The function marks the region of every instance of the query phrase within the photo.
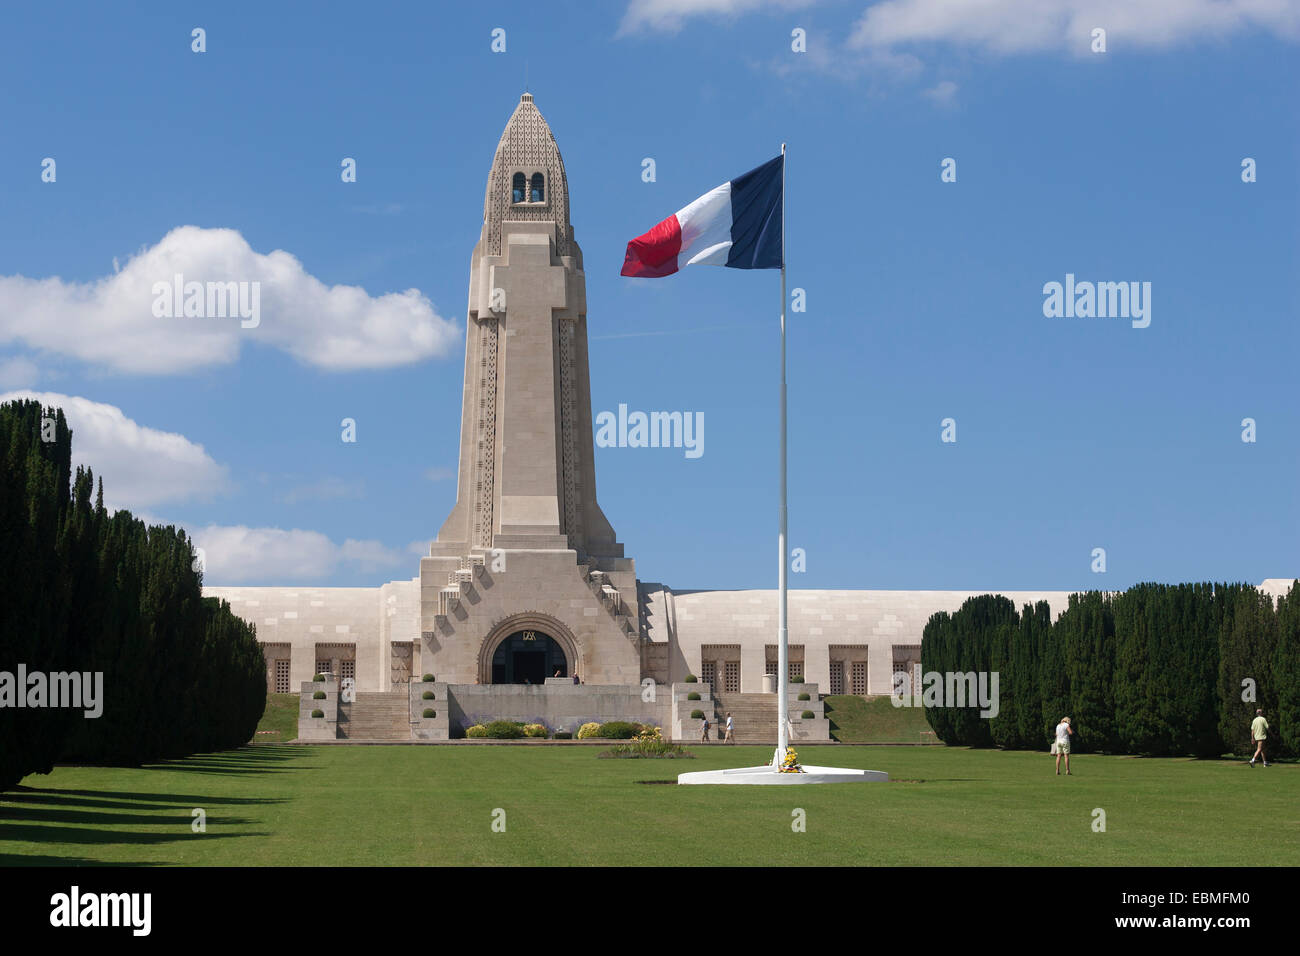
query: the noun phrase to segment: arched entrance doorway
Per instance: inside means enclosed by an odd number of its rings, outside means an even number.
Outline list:
[[[569,662],[563,649],[555,639],[541,630],[533,629],[522,629],[512,633],[502,640],[494,652],[491,662],[491,684],[543,684],[547,678],[553,676],[566,677],[570,675]]]
[[[541,683],[559,669],[562,676],[583,675],[581,648],[566,625],[552,616],[534,611],[524,611],[498,621],[480,645],[478,656],[478,683],[483,684],[514,683]],[[515,658],[517,654],[538,656]],[[540,662],[542,670],[536,668]]]

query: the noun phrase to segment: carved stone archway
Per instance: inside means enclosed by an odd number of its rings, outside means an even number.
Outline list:
[[[497,648],[507,638],[520,630],[538,630],[552,638],[564,653],[568,662],[568,670],[571,675],[580,673],[580,657],[579,643],[567,626],[554,617],[540,612],[529,611],[507,616],[494,626],[482,643],[478,656],[478,683],[483,684],[492,684],[492,661]]]

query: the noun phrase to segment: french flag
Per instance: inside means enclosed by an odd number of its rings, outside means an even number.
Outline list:
[[[706,193],[644,234],[629,242],[621,275],[633,277],[663,277],[676,273],[683,266],[701,264],[747,269],[774,269],[783,267],[783,205],[784,159],[782,155]]]

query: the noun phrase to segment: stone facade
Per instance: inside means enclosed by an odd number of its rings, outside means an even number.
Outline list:
[[[415,739],[445,739],[457,722],[492,718],[544,719],[552,729],[584,719],[653,720],[688,740],[700,730],[686,705],[688,673],[720,693],[760,693],[775,670],[777,596],[775,590],[677,591],[663,584],[641,582],[596,498],[584,265],[569,217],[569,185],[557,142],[529,94],[524,94],[504,130],[489,173],[481,235],[471,257],[457,499],[414,578],[368,588],[208,587],[204,594],[228,599],[236,613],[255,625],[268,657],[268,690],[294,690],[328,669],[331,717],[304,721],[312,736],[331,737],[340,680],[351,677],[358,692],[410,694],[411,732]],[[790,591],[789,599],[790,677],[827,693],[889,694],[893,673],[917,663],[924,624],[935,611],[954,611],[976,591]],[[818,700],[790,707],[798,739],[826,739],[822,704]],[[1066,607],[1070,592],[1002,592],[1019,606],[1045,599],[1056,616]],[[436,687],[438,716],[422,718],[422,690]],[[553,668],[582,681],[582,688],[545,681]],[[663,685],[654,703],[641,700],[642,681]],[[1278,594],[1291,582],[1271,579],[1263,587]]]

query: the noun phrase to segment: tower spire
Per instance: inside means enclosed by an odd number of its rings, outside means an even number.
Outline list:
[[[573,550],[584,556],[623,558],[622,547],[596,501],[592,419],[587,345],[585,283],[582,256],[569,221],[568,185],[563,160],[552,131],[528,92],[524,92],[505,126],[488,176],[482,234],[473,254],[467,314],[465,401],[462,414],[460,479],[457,503],[440,532],[430,556],[490,549]]]

